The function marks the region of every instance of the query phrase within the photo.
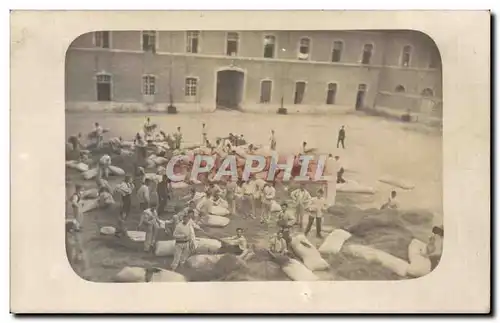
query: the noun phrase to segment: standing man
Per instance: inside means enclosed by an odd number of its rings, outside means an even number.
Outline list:
[[[242,187],[244,204],[246,208],[246,217],[255,218],[256,210],[256,204],[255,197],[257,194],[257,189],[255,183],[252,179],[249,178],[246,182],[243,183]],[[250,208],[250,212],[248,212],[248,208]]]
[[[140,219],[137,230],[144,224],[147,226],[146,231],[146,235],[144,243],[144,251],[149,252],[154,251],[154,247],[156,242],[157,230],[161,227],[159,218],[154,207],[144,209]]]
[[[268,223],[270,219],[272,202],[273,202],[276,195],[276,191],[275,188],[268,183],[266,183],[263,189],[262,203],[261,222],[262,223]]]
[[[111,164],[111,158],[109,155],[105,154],[99,159],[98,168],[98,173],[97,177],[107,179],[109,176],[109,167]]]
[[[202,123],[202,143],[205,144],[207,143],[208,139],[207,135],[207,131],[206,124],[204,123]]]
[[[183,266],[185,262],[190,255],[195,249],[195,234],[194,229],[190,222],[191,219],[189,214],[183,214],[182,222],[177,224],[173,233],[173,236],[175,240],[175,249],[174,258],[170,268],[175,272],[179,265]]]
[[[83,213],[81,209],[81,205],[80,202],[82,198],[83,188],[79,185],[75,185],[75,191],[71,197],[70,200],[74,217],[76,222],[76,226],[75,230],[80,231],[83,225]]]
[[[293,201],[295,205],[295,214],[297,221],[298,226],[301,228],[303,227],[303,220],[304,212],[308,205],[311,199],[311,195],[310,194],[305,188],[305,184],[301,182],[300,187],[300,188],[293,191],[290,196]]]
[[[120,193],[122,200],[122,207],[120,211],[116,233],[116,236],[120,237],[122,234],[126,233],[125,222],[127,218],[130,213],[131,207],[131,196],[134,188],[134,184],[132,183],[132,179],[130,175],[126,175],[123,182],[117,186],[116,190]]]
[[[100,123],[96,122],[94,131],[95,133],[96,147],[97,149],[101,148],[103,140],[103,128],[98,124]]]
[[[150,118],[151,117],[147,117],[143,127],[143,130],[146,142],[147,141],[152,140],[152,134],[154,127],[151,123]]]
[[[163,174],[162,179],[158,184],[157,186],[158,204],[158,208],[157,212],[160,217],[164,212],[166,205],[167,207],[167,202],[170,197],[171,188],[171,184],[170,180],[167,175]]]
[[[177,127],[177,131],[174,133],[175,145],[175,149],[180,149],[181,145],[182,139],[181,127]]]
[[[212,208],[213,204],[212,194],[210,190],[205,193],[205,195],[197,205],[197,207],[196,207],[199,219],[197,220],[203,220],[205,216],[208,216]]]
[[[288,208],[288,204],[284,202],[284,203],[281,204],[281,210],[278,215],[278,219],[277,224],[278,227],[280,232],[282,232],[283,239],[285,240],[289,248],[291,245],[291,234],[292,228],[296,223],[296,219],[293,215]]]
[[[341,143],[342,144],[342,148],[345,149],[345,135],[346,137],[345,131],[345,127],[343,124],[340,130],[339,129],[337,144],[337,148],[339,148],[339,144]]]
[[[276,144],[275,131],[273,130],[271,130],[270,145],[270,149],[274,151],[276,150]]]
[[[429,240],[427,247],[426,252],[431,262],[431,269],[434,270],[439,263],[442,255],[443,244],[444,232],[444,228],[441,226],[434,226],[432,230],[432,235]]]
[[[229,210],[233,216],[236,214],[236,197],[237,183],[231,180],[227,183],[226,188],[226,195],[225,197],[228,203],[229,207]]]
[[[151,182],[147,177],[141,185],[137,192],[137,195],[141,210],[144,211],[150,207],[150,191],[149,186]]]
[[[310,214],[305,232],[306,237],[311,229],[314,221],[316,221],[316,229],[318,238],[322,238],[321,229],[322,231],[322,224],[323,214],[327,208],[327,203],[325,198],[323,189],[319,189],[316,197],[312,198],[309,204],[307,209]]]

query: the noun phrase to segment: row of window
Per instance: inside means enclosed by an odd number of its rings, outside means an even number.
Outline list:
[[[111,89],[111,76],[106,74],[97,75],[98,100],[103,101],[108,101],[112,99],[110,94],[99,95],[99,91],[106,91]],[[143,91],[143,95],[154,95],[157,93],[156,80],[156,76],[147,75],[142,77]],[[261,80],[260,97],[260,103],[269,103],[271,100],[271,96],[273,84],[272,80]],[[194,77],[187,77],[185,80],[185,97],[195,97],[198,92],[198,79]],[[295,84],[295,89],[294,104],[301,104],[303,101],[306,88],[306,82],[302,81],[297,81]],[[329,83],[327,86],[327,90],[325,104],[330,105],[336,104],[335,103],[338,85],[335,83]],[[420,95],[429,97],[434,95],[433,90],[429,88],[425,88]],[[366,84],[358,84],[358,92],[366,92],[367,88]],[[395,92],[401,93],[406,91],[403,85],[399,85],[395,88]]]
[[[265,35],[263,38],[263,57],[271,59],[276,58],[278,53],[276,37],[273,35]],[[228,32],[226,36],[226,56],[238,56],[240,41],[239,33],[235,32]],[[194,54],[199,53],[200,39],[201,36],[199,31],[186,31],[186,52]],[[157,35],[156,31],[142,31],[142,50],[155,52],[157,45]],[[297,53],[297,60],[310,60],[312,40],[308,37],[302,37],[299,42]],[[102,48],[110,48],[110,31],[101,31],[95,33],[95,46]],[[332,47],[331,62],[341,62],[344,49],[344,42],[340,40],[335,40]],[[412,46],[404,45],[401,51],[400,65],[404,67],[409,67],[411,63],[412,51]],[[363,46],[360,63],[366,65],[371,63],[374,45],[369,43]],[[436,68],[436,62],[432,55],[429,64],[429,68]]]

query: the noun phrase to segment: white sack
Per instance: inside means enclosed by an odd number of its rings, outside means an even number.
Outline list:
[[[226,208],[222,206],[212,206],[209,213],[212,215],[221,216],[226,216],[230,214],[230,211]]]
[[[141,231],[127,231],[127,236],[132,240],[136,242],[143,242],[145,241],[146,233],[147,232]]]
[[[117,282],[125,282],[129,283],[138,282],[145,282],[146,271],[144,268],[136,267],[125,267],[116,275],[114,280]]]
[[[187,281],[185,277],[183,275],[176,272],[171,271],[163,269],[162,268],[159,272],[153,273],[150,282],[185,282]]]
[[[97,176],[98,172],[98,168],[93,168],[87,171],[82,174],[84,179],[87,180],[89,180]]]
[[[318,250],[322,254],[335,254],[339,253],[346,240],[347,240],[351,237],[350,233],[344,230],[340,229],[336,229],[327,236],[323,243]]]
[[[363,258],[368,261],[376,262],[380,264],[384,267],[391,270],[401,277],[405,277],[407,273],[409,265],[407,262],[383,251],[372,248],[367,246],[359,245],[349,245],[344,248],[345,252],[350,254],[354,256]]]
[[[108,168],[112,174],[117,176],[121,176],[125,175],[125,171],[121,168],[116,166],[110,165],[109,164]]]
[[[406,190],[410,190],[414,188],[414,184],[406,182],[404,180],[391,177],[392,176],[384,176],[379,179],[380,182],[384,183],[401,188]]]
[[[156,243],[154,255],[163,257],[166,256],[173,256],[175,252],[175,240],[168,240],[166,241],[159,241]]]
[[[226,217],[214,215],[205,215],[207,216],[203,216],[202,221],[203,224],[209,227],[224,227],[228,225],[230,221],[230,219]]]
[[[213,266],[220,260],[223,255],[223,254],[212,255],[206,254],[198,254],[200,255],[195,255],[188,258],[186,262],[187,266],[194,269],[209,269]]]
[[[295,281],[317,281],[320,279],[313,272],[298,261],[294,259],[290,259],[290,260],[286,265],[282,267],[283,272],[291,279]]]
[[[291,245],[293,250],[302,260],[306,267],[313,271],[325,270],[329,268],[329,264],[323,259],[318,251],[315,246],[308,241],[306,237],[302,234],[298,234],[292,237]]]
[[[116,233],[116,229],[114,227],[110,226],[105,226],[100,228],[100,234],[105,235],[114,235]]]
[[[410,265],[408,269],[408,275],[415,277],[420,277],[429,274],[431,271],[431,263],[430,259],[426,255],[427,245],[423,242],[417,239],[413,239],[409,245],[408,250]]]

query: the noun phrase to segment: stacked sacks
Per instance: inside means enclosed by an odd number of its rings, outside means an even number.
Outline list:
[[[313,271],[318,271],[325,270],[329,269],[329,264],[323,259],[318,251],[307,239],[303,234],[298,234],[293,236],[291,242],[291,246],[295,254],[301,258],[303,262],[306,267]]]

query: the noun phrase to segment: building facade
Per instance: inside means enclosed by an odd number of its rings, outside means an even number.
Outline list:
[[[440,54],[434,42],[427,36],[419,32],[407,31],[171,31],[101,31],[81,35],[68,48],[66,63],[66,105],[68,110],[143,111],[164,111],[171,102],[179,112],[212,111],[221,107],[246,111],[275,113],[279,107],[285,107],[291,113],[323,113],[367,109],[388,109],[394,111],[409,111],[437,116],[441,116],[442,79]]]

